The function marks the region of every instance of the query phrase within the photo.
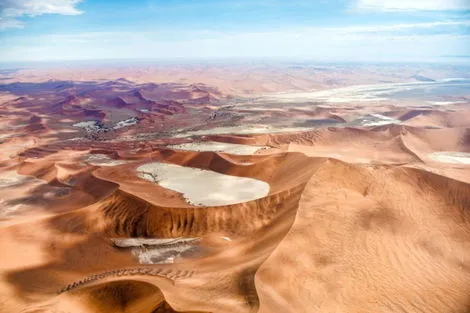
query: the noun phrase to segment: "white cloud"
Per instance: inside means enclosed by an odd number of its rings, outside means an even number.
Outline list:
[[[2,17],[0,15],[0,30],[10,28],[23,28],[24,24],[20,21],[12,18],[8,18]]]
[[[60,34],[10,39],[8,43],[10,49],[0,50],[0,59],[9,60],[62,60],[111,59],[194,58],[212,59],[217,58],[299,58],[333,61],[419,61],[435,59],[442,55],[465,54],[470,53],[467,43],[470,37],[466,32],[458,33],[451,31],[444,33],[438,33],[428,30],[448,25],[467,23],[462,21],[438,21],[429,23],[397,24],[384,26],[362,25],[364,26],[336,27],[302,28],[262,31],[232,32],[222,31],[157,31],[139,32],[88,32],[72,34]],[[424,28],[425,32],[416,32]]]
[[[25,24],[17,19],[24,16],[29,16],[31,17],[46,14],[75,15],[84,13],[75,7],[83,0],[0,0],[0,29],[15,28],[22,28]]]
[[[386,12],[401,11],[433,11],[456,10],[470,10],[470,1],[466,0],[357,0],[354,6],[354,8],[360,11],[382,11]]]
[[[458,35],[454,27],[463,26],[465,27],[470,26],[470,21],[456,20],[448,20],[446,21],[438,21],[418,23],[406,23],[383,25],[362,25],[335,27],[310,27],[288,28],[278,31],[271,30],[261,31],[250,31],[246,32],[234,31],[197,30],[185,31],[172,30],[160,31],[145,31],[141,32],[127,31],[122,31],[118,32],[114,31],[87,32],[71,34],[62,34],[44,35],[40,36],[40,40],[53,40],[58,42],[77,41],[90,41],[97,40],[101,41],[107,39],[113,40],[118,39],[127,40],[131,38],[134,39],[156,41],[162,40],[162,36],[173,38],[212,39],[224,37],[232,37],[250,35],[256,34],[261,36],[267,34],[289,34],[292,36],[330,36],[357,35],[363,37],[367,37],[375,34],[377,35],[390,34],[395,35],[404,34],[398,31],[406,31],[406,35],[421,35],[422,33],[415,34],[419,30],[430,30],[429,35],[433,34],[432,29],[445,29],[449,35]],[[343,41],[348,38],[341,37]]]
[[[457,33],[458,27],[470,27],[470,21],[460,21],[450,20],[448,21],[439,21],[423,23],[404,23],[400,24],[380,25],[355,26],[347,27],[329,28],[325,28],[325,32],[326,31],[334,32],[340,34],[349,34],[353,33],[357,34],[364,33],[362,34],[375,33],[386,33],[397,34],[401,32],[411,33],[421,31],[427,31],[432,34],[432,31],[436,29],[442,30],[448,33]]]

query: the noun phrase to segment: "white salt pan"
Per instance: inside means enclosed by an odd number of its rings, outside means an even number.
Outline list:
[[[470,165],[470,153],[458,152],[446,151],[448,152],[437,152],[429,154],[428,157],[429,157],[435,161],[440,162],[446,163],[461,164]]]
[[[212,206],[227,205],[245,202],[265,197],[269,194],[270,187],[268,183],[250,178],[226,175],[211,171],[194,168],[156,162],[146,164],[136,168],[141,178],[157,183],[161,186],[174,191],[181,193],[190,204],[197,206]]]
[[[170,145],[166,147],[177,150],[194,151],[205,151],[224,152],[236,155],[250,155],[260,150],[268,147],[263,146],[254,146],[238,144],[227,143],[219,142],[195,142],[191,143],[188,143],[176,145]]]

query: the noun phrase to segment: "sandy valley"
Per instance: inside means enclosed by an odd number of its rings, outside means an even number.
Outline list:
[[[189,312],[300,312],[337,313],[392,312],[467,313],[470,309],[470,82],[469,68],[412,66],[397,67],[290,64],[256,65],[206,65],[166,66],[146,65],[115,68],[110,66],[52,69],[20,69],[0,75],[0,247],[0,312],[125,313]]]

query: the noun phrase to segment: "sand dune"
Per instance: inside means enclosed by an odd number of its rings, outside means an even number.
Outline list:
[[[470,140],[468,95],[448,95],[435,99],[410,100],[402,94],[407,88],[415,92],[437,84],[431,81],[410,82],[440,77],[434,68],[418,72],[405,68],[381,74],[375,69],[279,68],[195,67],[169,68],[42,71],[23,70],[13,76],[18,82],[5,81],[0,109],[0,200],[0,312],[49,313],[265,312],[346,313],[382,312],[393,313],[464,313],[470,310]],[[458,77],[462,73],[446,70],[442,77]],[[370,85],[384,79],[391,82]],[[46,80],[51,77],[68,81]]]
[[[271,192],[263,198],[239,204],[196,208],[185,202],[181,194],[170,190],[149,194],[146,190],[158,190],[149,182],[138,182],[138,165],[126,164],[95,170],[95,177],[111,181],[119,187],[113,193],[89,206],[51,217],[28,221],[0,229],[3,239],[1,245],[14,258],[4,260],[4,272],[26,298],[6,301],[7,308],[34,307],[41,311],[75,307],[98,312],[112,308],[137,308],[145,313],[164,306],[180,312],[307,312],[313,308],[320,312],[340,310],[351,312],[366,310],[413,311],[416,306],[429,312],[460,312],[467,305],[470,277],[467,270],[470,262],[467,252],[470,233],[465,205],[469,200],[470,186],[423,170],[390,166],[353,165],[329,158],[309,158],[293,152],[254,156],[219,155],[209,152],[179,152],[154,154],[153,159],[163,159],[186,166],[195,166],[239,176],[252,175],[269,183]],[[24,257],[21,267],[30,269],[18,271],[13,251],[21,251]],[[101,301],[112,295],[127,298],[119,305]],[[34,239],[34,245],[26,238],[33,238],[26,225],[30,225],[43,235]],[[0,287],[4,295],[13,292],[4,282]],[[304,133],[291,138],[309,140],[310,134]],[[34,286],[28,285],[31,275],[37,278]],[[249,166],[236,165],[243,160],[254,164]],[[94,262],[99,255],[106,263]],[[41,252],[43,245],[55,247]],[[195,237],[201,238],[196,245],[191,244]],[[33,258],[36,253],[42,253],[43,258]],[[428,225],[437,226],[431,233]],[[425,292],[431,299],[420,297]],[[68,235],[57,237],[58,232]]]
[[[470,233],[468,229],[468,209],[469,185],[460,183],[420,171],[389,167],[361,168],[342,163],[330,161],[312,176],[302,196],[295,221],[284,239],[256,273],[256,284],[260,299],[260,312],[412,312],[464,312],[468,309],[469,279],[468,265],[470,260],[467,252]]]

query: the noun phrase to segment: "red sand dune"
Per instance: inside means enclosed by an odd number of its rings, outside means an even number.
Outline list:
[[[190,69],[183,85],[179,68],[174,70],[174,83],[151,81],[146,74],[126,80],[110,69],[106,77],[117,77],[111,81],[16,82],[10,89],[17,93],[2,100],[0,122],[4,130],[0,146],[0,312],[49,313],[120,312],[124,313],[193,312],[295,312],[341,313],[386,312],[470,313],[470,159],[469,109],[462,104],[437,109],[370,104],[312,108],[310,103],[283,110],[281,106],[258,109],[252,102],[234,103],[232,96],[282,90],[280,81],[287,79],[290,90],[337,84],[326,73],[315,79],[300,70],[269,71],[270,81],[263,71],[231,72],[223,83],[218,76],[224,69]],[[166,187],[159,175],[154,183],[139,177],[139,166],[156,162],[181,166],[242,178],[249,178],[269,184],[269,192],[249,201],[214,206],[190,204],[185,194]],[[328,119],[340,123],[307,130],[258,134],[233,134],[179,135],[198,130],[225,129],[240,125],[269,125],[273,130],[291,124]],[[212,142],[267,146],[253,155],[238,155],[221,152],[171,150],[167,145],[187,143],[201,144]],[[347,123],[370,113],[377,113],[402,121],[398,124],[365,127]],[[378,77],[366,71],[357,79],[366,82]],[[65,71],[45,74],[71,78],[76,74]],[[26,71],[15,76],[21,81],[28,72],[33,80],[35,72]],[[228,183],[224,192],[236,194]],[[130,119],[133,124],[115,128]],[[198,75],[205,84],[193,82]],[[354,80],[340,73],[338,78]],[[103,74],[87,73],[95,78]]]

